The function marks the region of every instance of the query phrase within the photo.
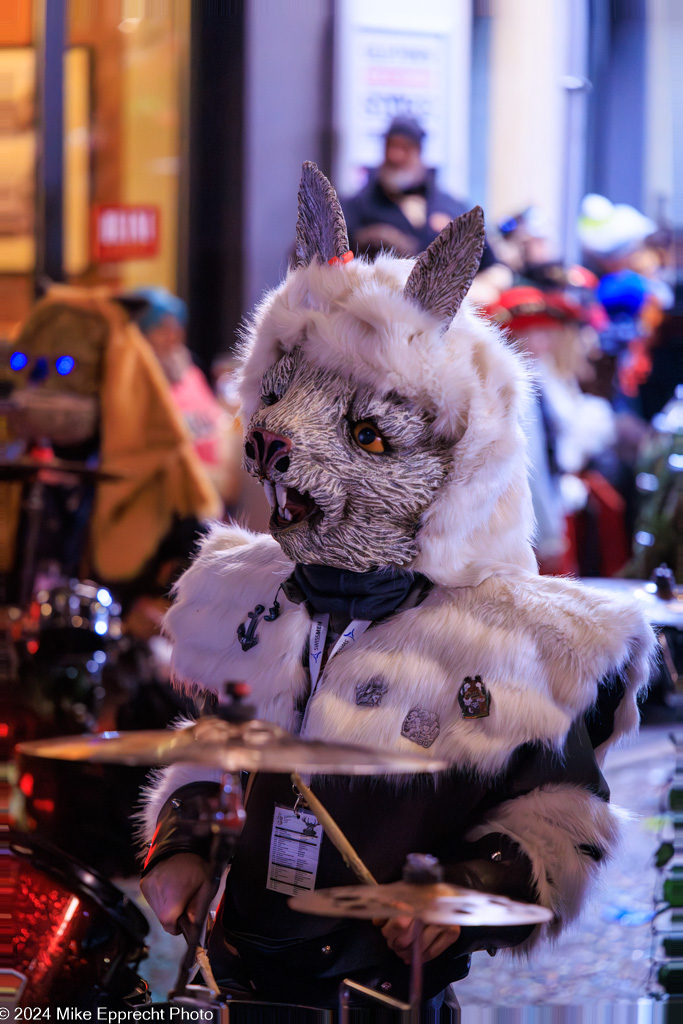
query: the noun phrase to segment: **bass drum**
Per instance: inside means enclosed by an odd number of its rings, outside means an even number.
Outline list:
[[[11,831],[0,840],[0,874],[11,912],[11,943],[10,970],[15,1006],[42,1007],[54,1005],[91,1009],[100,1006],[123,1008],[149,1003],[148,985],[136,974],[139,963],[148,953],[144,942],[149,928],[145,917],[132,902],[115,887],[85,865],[67,856],[55,847],[30,835]]]

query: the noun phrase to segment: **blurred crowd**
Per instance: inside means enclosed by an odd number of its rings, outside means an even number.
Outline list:
[[[542,210],[532,206],[512,214],[490,228],[484,257],[469,296],[529,357],[536,382],[535,404],[528,424],[531,481],[538,527],[537,551],[541,572],[609,578],[616,574],[645,579],[663,562],[680,578],[683,567],[680,531],[683,392],[675,388],[681,381],[681,296],[676,286],[671,233],[628,204],[615,204],[606,197],[590,193],[583,200],[576,229],[582,254],[581,264],[566,263],[554,249],[552,228]],[[422,158],[424,131],[413,119],[398,116],[386,130],[383,163],[370,171],[366,187],[344,204],[353,247],[371,257],[385,247],[411,257],[423,250],[451,219],[466,210],[466,203],[443,193]]]

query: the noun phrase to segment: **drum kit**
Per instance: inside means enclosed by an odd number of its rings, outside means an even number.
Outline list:
[[[2,990],[15,1006],[134,1007],[150,1004],[150,990],[137,971],[146,954],[147,921],[135,905],[97,871],[30,832],[11,831],[0,835],[1,884],[11,896],[13,964],[0,970]],[[17,746],[20,785],[25,794],[38,776],[38,765],[75,765],[99,771],[105,766],[135,768],[191,763],[219,770],[223,778],[218,805],[209,807],[197,826],[211,836],[211,867],[217,881],[226,868],[245,821],[240,773],[260,771],[293,775],[383,776],[443,771],[445,763],[409,755],[396,756],[354,746],[304,740],[247,714],[233,683],[219,709],[221,716],[182,730],[152,729],[129,732],[104,731],[24,741]],[[411,855],[402,880],[386,885],[367,884],[308,892],[291,898],[290,905],[299,912],[334,918],[384,919],[408,915],[414,920],[409,1002],[404,1002],[346,978],[339,991],[340,1021],[349,1021],[352,1000],[395,1011],[412,1024],[419,1020],[422,1001],[421,935],[424,925],[500,926],[543,923],[552,917],[548,909],[443,883],[439,865],[429,857]],[[8,623],[14,639],[31,653],[31,644],[56,657],[68,647],[87,656],[96,668],[105,644],[121,637],[120,609],[107,589],[78,579],[36,588],[36,556],[45,473],[67,474],[92,483],[103,475],[85,465],[25,459],[0,463],[0,481],[28,482],[27,532],[19,583],[19,601]],[[328,1011],[246,1001],[219,990],[204,970],[206,985],[189,984],[210,911],[208,899],[195,924],[182,922],[187,946],[168,1005],[202,1012],[190,1019],[223,1021],[273,1020],[269,1012],[278,1008],[278,1021],[330,1020]],[[664,577],[653,582],[589,580],[583,582],[604,589],[628,589],[643,605],[650,621],[662,627],[664,657],[674,683],[679,679],[669,636],[683,633],[683,599]],[[103,727],[95,706],[91,706],[80,727]],[[340,844],[340,852],[355,869],[356,862]]]
[[[154,728],[189,710],[189,703],[175,696],[149,642],[134,638],[124,627],[121,606],[107,586],[74,575],[80,569],[93,487],[120,478],[84,462],[55,458],[50,449],[37,449],[32,457],[17,452],[11,444],[2,450],[17,457],[0,459],[0,485],[21,485],[21,507],[12,572],[0,578],[0,646],[5,656],[0,665],[0,679],[12,693],[8,722],[10,741],[107,730],[132,721]],[[26,825],[66,853],[80,856],[107,875],[133,873],[137,866],[131,816],[144,780],[144,769],[116,765],[100,767],[27,756],[19,762],[20,815]],[[82,807],[89,806],[84,824]]]
[[[346,744],[323,743],[296,738],[275,725],[249,717],[251,712],[242,703],[244,684],[226,684],[232,700],[220,703],[222,718],[202,719],[191,728],[55,738],[19,744],[19,755],[95,763],[158,766],[190,762],[220,770],[223,779],[218,804],[201,816],[196,828],[211,836],[210,855],[212,875],[218,881],[226,868],[245,821],[240,772],[266,771],[294,775],[396,775],[441,771],[446,763],[409,754],[391,755]],[[29,838],[13,834],[8,851],[15,881],[17,977],[22,977],[17,1005],[45,1005],[72,984],[82,994],[87,988],[98,1005],[136,1005],[146,998],[146,985],[134,974],[145,952],[139,912],[109,884],[84,867],[73,868]],[[443,883],[438,862],[429,856],[410,855],[402,881],[386,885],[364,885],[314,891],[290,898],[290,906],[301,912],[336,918],[386,919],[408,914],[414,918],[410,994],[407,1004],[346,978],[340,988],[340,1021],[349,1021],[351,999],[360,997],[401,1013],[412,1024],[420,1020],[422,996],[420,947],[422,927],[427,924],[508,925],[543,923],[552,917],[548,909]],[[210,896],[197,912],[198,924],[181,921],[188,946],[167,1004],[202,1011],[201,1020],[264,1020],[265,1005],[220,993],[209,972],[205,987],[189,984],[210,910]],[[331,1019],[313,1008],[290,1007],[296,1021]],[[123,995],[124,981],[130,982],[134,978],[130,995]]]

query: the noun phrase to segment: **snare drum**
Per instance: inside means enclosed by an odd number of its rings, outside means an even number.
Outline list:
[[[0,874],[11,912],[11,972],[15,979],[14,995],[17,1006],[45,1007],[55,1005],[85,1008],[100,1006],[133,1006],[149,1002],[149,987],[136,974],[137,965],[146,955],[145,937],[148,931],[147,920],[135,905],[116,888],[92,870],[48,844],[26,834],[10,831],[0,844]]]

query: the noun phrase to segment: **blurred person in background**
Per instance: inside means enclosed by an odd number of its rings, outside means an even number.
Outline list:
[[[379,167],[370,171],[368,183],[354,196],[342,202],[351,249],[372,258],[383,249],[393,249],[400,257],[414,257],[424,250],[450,222],[469,208],[465,203],[440,190],[437,184],[435,170],[426,166],[423,159],[423,144],[426,134],[420,123],[410,116],[402,115],[392,119],[385,133],[384,160]],[[470,296],[476,302],[489,302],[501,289],[510,283],[507,270],[497,264],[490,247],[486,243],[478,276],[473,284]],[[496,272],[502,272],[503,280],[499,283],[496,278]]]
[[[500,221],[498,225],[498,230],[492,245],[497,259],[510,269],[515,278],[510,284],[534,283],[542,286],[546,276],[541,273],[539,282],[539,271],[551,265],[557,265],[549,238],[549,224],[539,207],[531,206],[524,210]]]
[[[384,160],[380,166],[371,172],[367,184],[354,196],[343,203],[351,248],[372,254],[383,248],[393,248],[401,257],[412,257],[424,250],[452,219],[466,212],[466,204],[438,190],[434,172],[424,164],[422,154],[425,131],[414,118],[398,115],[389,125],[385,134]]]
[[[201,370],[195,364],[186,342],[187,307],[183,300],[160,287],[149,287],[136,290],[125,297],[129,302],[140,302],[143,308],[134,318],[154,352],[168,381],[173,398],[182,415],[191,437],[195,450],[227,508],[233,507],[238,497],[241,455],[239,424],[236,420],[236,410],[230,410],[218,401]]]
[[[601,332],[601,346],[606,356],[616,364],[611,398],[617,410],[630,412],[649,420],[673,394],[673,381],[667,390],[665,382],[662,392],[641,402],[641,393],[658,391],[657,387],[647,386],[653,367],[652,350],[658,328],[666,311],[672,307],[674,299],[669,236],[650,219],[628,204],[614,204],[604,196],[589,193],[582,202],[578,224],[578,233],[587,263],[593,267],[601,278],[597,296],[608,313],[609,321]]]
[[[531,485],[538,530],[536,550],[541,573],[581,572],[585,575],[609,575],[624,563],[629,547],[623,521],[624,503],[605,478],[593,470],[593,462],[614,444],[616,437],[613,412],[606,400],[582,392],[581,381],[591,374],[590,359],[596,334],[587,327],[587,312],[575,298],[564,291],[546,292],[526,284],[509,289],[486,309],[486,314],[508,330],[533,361],[538,391],[528,426],[531,456]],[[600,550],[601,572],[589,572],[595,547]]]

